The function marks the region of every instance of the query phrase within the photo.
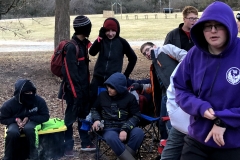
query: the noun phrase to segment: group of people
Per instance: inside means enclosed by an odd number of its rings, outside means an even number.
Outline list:
[[[238,60],[240,49],[240,40],[237,36],[240,22],[240,13],[236,14],[237,24],[232,9],[226,4],[217,0],[206,7],[200,19],[198,17],[198,10],[192,6],[186,6],[183,10],[183,22],[175,29],[168,33],[163,46],[159,47],[150,42],[144,43],[139,50],[147,59],[152,60],[152,64],[150,68],[150,80],[134,80],[129,78],[137,61],[137,57],[127,41],[120,36],[120,24],[115,18],[107,18],[100,29],[98,38],[92,44],[88,39],[91,32],[92,23],[87,16],[77,16],[73,22],[74,34],[72,38],[78,45],[81,58],[76,57],[77,50],[74,43],[68,43],[64,48],[66,53],[62,69],[63,77],[58,97],[65,99],[67,105],[64,120],[66,126],[64,154],[69,157],[74,156],[73,123],[78,120],[78,128],[83,124],[78,119],[84,119],[91,112],[93,124],[92,129],[97,131],[102,130],[103,137],[120,160],[134,160],[138,149],[142,143],[144,136],[143,130],[137,126],[142,118],[136,97],[128,91],[128,87],[143,93],[151,94],[157,116],[170,116],[170,122],[167,132],[164,122],[159,121],[159,128],[162,139],[167,139],[167,143],[161,156],[161,160],[190,160],[194,159],[201,160],[219,160],[223,159],[236,160],[240,159],[240,145],[238,141],[240,113],[240,103],[234,95],[238,95],[240,88],[236,85],[240,85],[240,64]],[[16,143],[20,133],[24,132],[28,138],[30,146],[30,159],[37,159],[35,126],[48,120],[49,114],[47,106],[44,100],[36,94],[36,89],[30,80],[23,79],[16,81],[14,97],[4,103],[0,110],[0,122],[7,126],[4,160],[13,160],[13,151],[17,148]],[[81,140],[81,151],[91,151],[96,149],[87,131],[79,129],[79,133]],[[90,83],[89,60],[88,54],[98,56]],[[128,59],[128,64],[123,74],[122,72],[124,54]],[[98,93],[98,87],[106,87],[106,91]],[[100,124],[104,119],[104,129]]]

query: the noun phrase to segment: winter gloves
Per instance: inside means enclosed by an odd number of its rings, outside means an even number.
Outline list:
[[[105,35],[106,32],[106,29],[103,27],[101,27],[99,31],[99,37],[104,38],[106,37],[106,33]]]

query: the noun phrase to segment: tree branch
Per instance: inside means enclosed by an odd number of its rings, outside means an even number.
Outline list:
[[[2,7],[2,11],[1,9],[0,14],[4,14],[8,13],[11,9],[16,7],[20,1],[21,0],[13,0],[12,3],[11,2],[9,6],[7,6],[9,4],[3,4],[3,2],[0,2],[0,3],[2,6],[6,6],[6,8],[8,8],[4,11],[3,12],[4,7]]]

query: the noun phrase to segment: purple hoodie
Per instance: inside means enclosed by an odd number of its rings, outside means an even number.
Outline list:
[[[238,32],[234,15],[232,9],[223,2],[215,1],[206,8],[202,16],[196,24],[192,28],[190,33],[195,45],[189,52],[181,64],[174,78],[174,86],[176,89],[176,101],[184,111],[191,115],[190,121],[190,125],[188,128],[189,135],[198,141],[208,146],[219,148],[235,148],[240,147],[240,83],[240,40],[237,36]],[[218,55],[213,55],[209,53],[206,41],[203,34],[203,23],[210,20],[215,20],[225,25],[228,32],[228,38],[226,48]],[[213,108],[216,117],[220,118],[227,126],[224,136],[225,146],[220,147],[214,142],[212,138],[206,143],[204,141],[214,124],[214,121],[204,118],[204,113],[208,108]]]

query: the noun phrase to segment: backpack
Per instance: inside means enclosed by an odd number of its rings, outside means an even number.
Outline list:
[[[66,51],[64,51],[64,48],[67,44],[72,43],[75,45],[76,49],[76,59],[78,56],[79,52],[79,48],[75,40],[71,39],[73,40],[65,40],[61,41],[55,49],[53,54],[51,58],[51,63],[50,68],[52,73],[58,77],[62,78],[63,77],[61,69],[62,69],[63,61],[64,58],[66,54]]]

